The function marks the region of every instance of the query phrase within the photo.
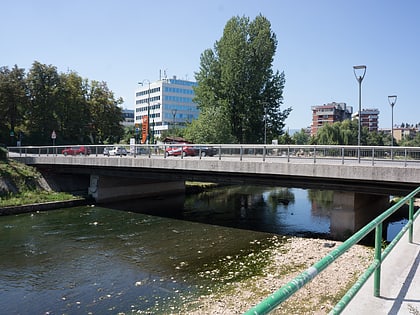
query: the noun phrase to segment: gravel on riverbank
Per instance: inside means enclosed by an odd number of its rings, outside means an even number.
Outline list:
[[[265,298],[322,258],[335,248],[341,244],[341,242],[318,239],[312,239],[293,237],[284,242],[277,242],[272,250],[271,261],[267,266],[262,276],[258,276],[236,283],[231,284],[227,289],[215,294],[202,296],[192,305],[188,306],[187,314],[217,314],[221,315],[242,314]],[[373,258],[373,248],[360,245],[356,245],[349,250],[300,290],[270,314],[327,314],[341,298],[344,293],[349,289],[371,262]]]

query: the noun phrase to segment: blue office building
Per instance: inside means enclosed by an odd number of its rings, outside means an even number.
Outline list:
[[[141,125],[144,116],[148,116],[150,129],[153,134],[155,139],[159,138],[163,130],[169,130],[175,127],[183,127],[194,119],[198,118],[199,112],[197,104],[193,102],[194,94],[193,88],[198,83],[190,81],[181,80],[174,77],[171,79],[164,79],[153,82],[143,81],[136,92],[135,97],[135,110],[134,117],[135,123]]]

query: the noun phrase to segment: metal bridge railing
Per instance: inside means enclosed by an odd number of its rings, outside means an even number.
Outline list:
[[[373,261],[363,274],[359,278],[353,286],[342,298],[331,311],[330,314],[340,314],[372,274],[374,272],[374,297],[380,296],[380,285],[381,263],[393,249],[397,243],[408,230],[408,240],[412,244],[413,234],[413,223],[420,213],[419,209],[414,215],[414,198],[420,193],[420,187],[419,187],[387,210],[360,230],[330,253],[320,260],[258,304],[243,314],[248,315],[255,315],[268,314],[314,278],[322,271],[327,268],[330,264],[356,244],[368,234],[375,229],[375,244],[374,257]],[[384,221],[407,202],[409,203],[408,218],[409,218],[407,223],[400,232],[386,248],[382,251],[382,226]],[[387,271],[392,273],[392,270]]]
[[[213,144],[161,144],[157,145],[86,145],[90,150],[90,155],[97,156],[103,155],[105,147],[122,146],[126,148],[129,156],[134,157],[146,157],[150,158],[169,157],[165,152],[170,148],[178,148],[180,151],[187,147],[193,148],[195,153],[200,159],[207,155],[208,149],[212,149],[212,156],[222,160],[231,159],[260,161],[265,162],[279,162],[283,161],[290,162],[298,162],[318,163],[318,162],[347,164],[353,163],[361,163],[373,165],[376,163],[390,163],[402,165],[406,167],[411,164],[420,163],[420,147],[360,146],[342,146],[338,145],[334,146],[312,145],[269,145]],[[67,145],[63,146],[33,146],[7,147],[10,153],[22,155],[53,155],[57,156],[62,154],[62,150],[69,147],[76,147],[77,145]],[[183,154],[180,158],[184,158]]]

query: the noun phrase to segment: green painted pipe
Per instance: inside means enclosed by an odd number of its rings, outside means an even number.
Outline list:
[[[386,256],[386,250],[381,255],[382,237],[382,222],[385,220],[408,201],[410,201],[410,205],[415,197],[420,191],[420,186],[418,188],[402,199],[353,235],[334,250],[289,282],[276,291],[271,295],[252,308],[245,312],[244,315],[258,315],[267,314],[291,296],[306,284],[354,245],[356,244],[374,229],[376,229],[375,238],[375,260],[367,269],[352,288],[346,294],[333,310],[332,314],[339,314],[366,281],[373,272],[379,271],[376,277],[380,278],[380,268],[381,262]],[[420,214],[420,209],[414,216],[413,220]],[[412,225],[407,224],[405,231]],[[380,284],[378,280],[378,296]],[[397,236],[401,233],[400,239],[402,236],[401,231]],[[333,311],[337,309],[337,313]]]

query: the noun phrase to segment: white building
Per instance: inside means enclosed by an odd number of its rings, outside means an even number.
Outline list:
[[[139,85],[139,89],[135,93],[135,115],[134,120],[135,124],[141,125],[144,116],[149,116],[149,129],[155,139],[160,137],[162,131],[177,127],[181,127],[185,126],[186,122],[190,122],[194,119],[198,118],[199,112],[197,105],[193,102],[194,94],[193,88],[198,83],[190,81],[181,80],[174,77],[171,79],[165,79],[152,82],[145,81]]]

